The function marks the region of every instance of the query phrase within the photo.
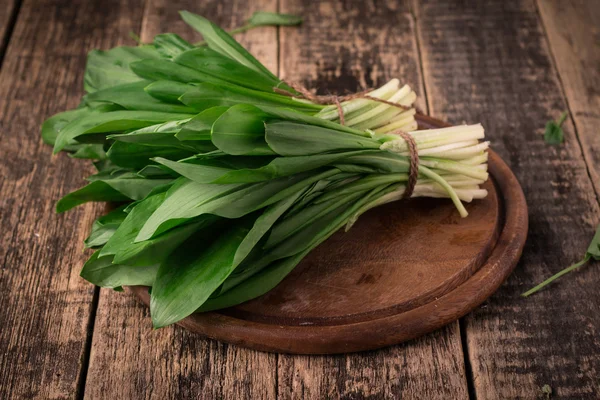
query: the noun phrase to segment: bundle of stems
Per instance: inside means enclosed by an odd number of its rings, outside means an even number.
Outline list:
[[[89,184],[58,201],[57,210],[61,212],[88,201],[110,201],[120,206],[97,220],[84,244],[95,251],[80,274],[95,285],[117,289],[129,285],[151,285],[151,314],[155,328],[177,322],[192,313],[232,306],[262,295],[277,285],[308,253],[342,227],[349,229],[361,214],[374,207],[403,198],[413,173],[417,178],[412,197],[449,197],[462,217],[468,215],[463,203],[485,197],[487,192],[479,186],[488,178],[485,135],[481,125],[459,126],[444,129],[418,130],[414,111],[415,92],[395,79],[363,96],[355,96],[339,104],[319,104],[276,77],[224,31],[200,16],[182,11],[183,19],[203,35],[206,45],[198,47],[173,34],[158,35],[150,45],[91,52],[85,74],[85,94],[79,108],[53,116],[42,126],[42,137],[58,151],[66,150],[74,157],[92,159],[98,172],[88,178]],[[417,150],[412,152],[405,133],[409,135]],[[410,167],[418,155],[418,172]],[[345,125],[339,124],[341,107]]]

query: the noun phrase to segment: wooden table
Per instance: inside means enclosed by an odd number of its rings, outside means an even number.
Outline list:
[[[527,399],[546,398],[541,387],[550,385],[555,399],[600,399],[600,269],[596,263],[566,277],[547,290],[524,300],[518,294],[582,256],[600,219],[600,110],[600,2],[594,0],[574,2],[559,0],[456,1],[450,0],[360,1],[260,0],[248,5],[244,1],[150,0],[0,0],[0,288],[0,398],[181,399],[304,398]],[[512,168],[522,184],[530,209],[530,234],[520,265],[500,290],[475,312],[439,331],[405,344],[367,353],[332,356],[296,356],[262,353],[203,339],[176,327],[152,331],[148,312],[129,295],[95,288],[77,276],[84,260],[82,241],[103,205],[89,205],[63,215],[54,215],[54,203],[60,196],[80,186],[89,170],[64,154],[54,158],[39,137],[39,126],[46,117],[77,104],[82,91],[82,78],[87,50],[134,43],[127,36],[132,30],[148,41],[157,33],[171,31],[196,39],[176,14],[182,8],[205,15],[225,27],[239,26],[255,9],[303,14],[306,23],[300,28],[262,28],[239,36],[239,40],[280,76],[335,93],[379,85],[391,77],[400,77],[420,94],[418,106],[431,115],[453,122],[482,122],[494,148]],[[571,112],[565,126],[565,144],[555,148],[541,139],[546,121],[557,117],[564,109]]]

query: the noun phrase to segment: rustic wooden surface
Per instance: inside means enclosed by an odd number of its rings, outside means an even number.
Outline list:
[[[600,3],[594,0],[571,2],[557,0],[457,1],[447,0],[359,2],[276,0],[253,2],[250,7],[243,1],[162,1],[0,0],[0,49],[6,48],[0,71],[0,260],[0,398],[320,398],[545,399],[540,387],[550,385],[553,399],[600,398],[600,319],[598,315],[600,271],[596,263],[566,277],[546,290],[525,300],[518,295],[540,280],[581,257],[600,219],[598,202],[600,167],[597,129],[600,75],[598,41]],[[198,338],[177,327],[152,332],[147,312],[129,296],[92,288],[77,276],[84,257],[79,246],[100,207],[86,206],[57,217],[53,212],[55,199],[80,185],[86,173],[80,163],[62,155],[54,158],[39,138],[39,125],[49,115],[78,103],[86,51],[92,48],[107,48],[127,41],[128,31],[139,32],[146,41],[159,31],[173,31],[192,37],[177,20],[176,11],[184,8],[201,13],[226,26],[236,26],[254,10],[261,9],[303,13],[307,20],[303,28],[264,28],[241,35],[239,39],[280,75],[320,87],[321,92],[337,92],[380,83],[393,76],[401,76],[421,95],[420,108],[455,123],[482,121],[496,149],[518,176],[530,205],[530,234],[521,264],[503,287],[480,308],[459,322],[403,345],[363,354],[311,357],[261,353]],[[541,141],[544,123],[568,108],[572,115],[565,125],[566,144],[554,148]]]

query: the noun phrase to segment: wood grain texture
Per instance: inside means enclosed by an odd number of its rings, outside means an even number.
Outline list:
[[[280,0],[280,12],[295,13],[305,16],[305,23],[298,29],[280,29],[280,74],[283,78],[301,82],[309,87],[318,88],[320,93],[342,93],[381,84],[395,76],[410,84],[419,96],[418,105],[425,109],[424,92],[414,32],[414,20],[406,2],[306,1]],[[279,393],[282,398],[326,398],[331,393],[331,398],[363,398],[372,394],[372,398],[467,398],[467,387],[459,329],[456,323],[441,332],[412,341],[406,346],[396,346],[388,349],[356,355],[301,357],[281,356],[279,362]],[[427,365],[428,380],[419,379],[424,371],[418,370],[418,365]],[[399,370],[399,365],[410,365],[415,368]],[[382,371],[394,371],[386,374],[374,370],[375,366]]]
[[[600,197],[600,135],[598,129],[600,122],[600,2],[587,0],[567,1],[554,0],[544,1],[538,1],[538,6],[554,60],[556,64],[574,124],[597,196]]]
[[[513,0],[504,2],[484,1],[414,1],[426,86],[432,114],[455,123],[481,121],[494,149],[508,162],[520,181],[530,206],[530,233],[520,266],[503,287],[481,307],[465,319],[465,332],[475,391],[477,399],[535,398],[541,395],[541,387],[546,384],[552,386],[553,398],[598,398],[600,365],[600,320],[596,319],[600,293],[597,289],[600,269],[590,266],[563,278],[545,290],[527,299],[520,298],[520,294],[551,274],[580,259],[590,241],[600,216],[598,204],[571,121],[565,123],[566,144],[556,147],[545,144],[542,135],[546,121],[556,117],[566,106],[535,5],[532,1]]]
[[[84,184],[83,177],[89,173],[87,166],[64,155],[51,158],[51,149],[40,140],[40,125],[45,118],[59,111],[77,106],[82,90],[82,78],[87,50],[93,47],[115,46],[132,29],[138,29],[133,21],[140,21],[142,12],[141,3],[113,1],[93,4],[86,1],[37,0],[23,3],[7,51],[0,77],[0,155],[0,221],[3,229],[0,235],[0,325],[0,399],[67,398],[76,395],[83,376],[85,352],[92,308],[94,288],[79,278],[79,271],[86,257],[80,250],[94,215],[101,207],[85,206],[65,215],[55,215],[54,208],[56,199]]]
[[[92,347],[85,397],[91,399],[117,398],[122,399],[275,399],[277,388],[277,355],[257,352],[205,339],[177,327],[169,327],[153,332],[147,311],[130,294],[101,289]],[[197,40],[202,38],[180,21],[178,10],[188,10],[205,16],[226,29],[240,26],[255,10],[276,11],[276,1],[270,0],[253,2],[250,8],[243,1],[232,1],[150,0],[147,5],[141,35],[143,41],[150,41],[157,33],[174,32],[187,39]],[[273,71],[277,71],[277,28],[261,28],[235,37]]]

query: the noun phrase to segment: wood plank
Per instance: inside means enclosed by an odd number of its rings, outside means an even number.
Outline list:
[[[301,82],[309,88],[318,88],[320,93],[342,93],[379,85],[396,76],[410,84],[419,95],[419,107],[424,108],[425,102],[414,31],[414,20],[406,2],[345,2],[325,1],[321,2],[282,0],[279,11],[304,15],[305,23],[299,29],[280,29],[280,73],[283,78]],[[458,322],[440,331],[404,345],[367,353],[318,357],[280,356],[278,393],[280,398],[402,398],[425,398],[429,399],[468,398]]]
[[[0,67],[2,62],[9,38],[14,21],[17,15],[17,12],[19,5],[17,0],[0,0],[0,10],[3,10],[0,14]]]
[[[0,155],[0,220],[3,228],[0,234],[0,325],[0,398],[70,398],[78,391],[85,367],[85,351],[92,312],[94,288],[77,276],[86,257],[80,250],[92,219],[100,208],[91,206],[83,207],[63,215],[54,215],[54,204],[59,197],[81,186],[89,168],[65,155],[51,157],[51,149],[40,140],[40,125],[45,118],[57,112],[77,106],[82,90],[82,79],[87,50],[93,47],[113,46],[132,29],[139,29],[135,21],[141,19],[142,3],[132,1],[122,5],[120,1],[104,2],[42,0],[24,2],[7,50],[0,77]]]
[[[555,0],[548,1],[538,1],[538,6],[548,38],[550,47],[558,70],[571,114],[587,165],[598,197],[600,197],[600,136],[597,131],[600,120],[600,50],[599,38],[600,32],[600,1],[572,1],[568,2]]]
[[[564,278],[542,292],[524,300],[519,295],[539,281],[581,258],[599,221],[600,212],[579,144],[570,121],[565,124],[566,143],[558,148],[545,144],[542,135],[546,121],[557,116],[567,107],[534,2],[528,0],[455,2],[426,0],[415,3],[418,33],[422,54],[424,76],[432,115],[454,122],[482,122],[495,150],[507,161],[520,180],[530,207],[530,234],[520,265],[503,287],[480,308],[465,319],[466,340],[477,399],[535,398],[541,395],[541,387],[547,383],[553,390],[553,398],[599,398],[600,344],[597,339],[600,322],[596,317],[600,294],[597,289],[600,270],[591,266]]]
[[[277,366],[277,355],[252,351],[206,339],[188,332],[178,327],[168,327],[153,332],[148,311],[136,302],[131,294],[114,292],[101,289],[85,393],[85,398],[148,398],[165,399],[169,398],[186,399],[198,398],[207,399],[270,399],[276,396]],[[244,2],[236,1],[151,0],[147,6],[141,36],[143,41],[150,41],[154,35],[163,32],[174,32],[189,40],[201,40],[188,26],[179,20],[178,10],[187,10],[203,15],[226,28],[238,27],[256,10],[277,10],[276,0],[255,1],[250,8]],[[275,28],[260,28],[236,37],[273,71],[277,71],[277,32]]]

